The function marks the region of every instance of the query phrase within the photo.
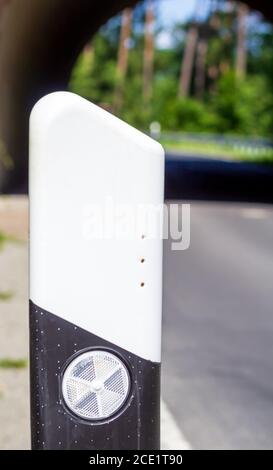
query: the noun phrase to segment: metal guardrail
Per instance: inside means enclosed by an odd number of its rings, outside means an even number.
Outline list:
[[[258,148],[259,150],[264,149],[273,149],[273,141],[269,139],[261,137],[249,137],[228,135],[224,135],[204,133],[198,133],[176,132],[161,132],[160,139],[165,140],[170,140],[176,142],[184,142],[207,143],[212,143],[234,147],[249,148],[253,149]]]

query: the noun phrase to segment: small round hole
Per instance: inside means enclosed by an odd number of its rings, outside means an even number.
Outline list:
[[[143,281],[140,285],[142,286],[140,287],[144,287],[145,285],[145,283]]]
[[[143,233],[141,237],[143,239],[145,239],[145,235]]]
[[[145,259],[143,258],[141,258],[141,263],[144,263],[145,261]]]

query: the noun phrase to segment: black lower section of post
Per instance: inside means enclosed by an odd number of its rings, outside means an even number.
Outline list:
[[[160,364],[147,361],[102,339],[51,313],[46,311],[30,302],[30,363],[31,385],[31,415],[32,449],[108,450],[158,450],[160,446]],[[90,348],[107,349],[119,355],[128,366],[131,377],[131,387],[128,400],[117,416],[111,417],[108,421],[98,422],[84,420],[74,415],[66,406],[63,399],[61,389],[62,375],[71,358]]]

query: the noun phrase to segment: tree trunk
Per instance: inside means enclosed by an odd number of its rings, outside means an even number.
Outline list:
[[[197,99],[201,100],[205,97],[204,96],[206,81],[206,59],[208,47],[208,43],[206,39],[201,39],[199,42],[197,49],[196,71],[195,82],[195,94]]]
[[[196,25],[192,25],[187,35],[186,44],[184,53],[181,67],[181,71],[179,83],[179,89],[178,93],[179,97],[186,97],[189,95],[192,77],[194,61],[195,54],[198,37],[198,29]]]
[[[119,45],[117,67],[117,79],[115,91],[113,108],[115,113],[119,114],[118,113],[122,107],[123,101],[123,94],[124,82],[127,72],[128,66],[129,46],[129,42],[131,34],[132,22],[132,9],[128,8],[124,10],[122,15],[122,19]]]
[[[247,34],[247,25],[246,25],[248,14],[248,7],[243,4],[239,4],[238,9],[238,13],[237,36],[237,40],[236,63],[236,74],[237,78],[244,78],[246,74],[247,60],[246,38]]]
[[[154,39],[153,35],[154,21],[154,4],[153,0],[147,0],[147,5],[145,23],[144,53],[143,74],[143,94],[144,102],[147,106],[149,104],[152,94],[153,67],[154,57]]]

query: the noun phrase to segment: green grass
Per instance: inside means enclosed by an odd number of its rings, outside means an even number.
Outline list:
[[[4,248],[5,244],[9,242],[10,243],[20,243],[20,240],[13,236],[7,234],[0,230],[0,250],[2,250]]]
[[[0,368],[5,369],[19,369],[26,368],[27,366],[27,360],[25,359],[20,359],[6,358],[2,358],[4,359],[0,359]]]
[[[161,143],[167,151],[173,151],[182,152],[204,156],[213,157],[238,161],[243,161],[263,163],[273,163],[273,149],[263,150],[265,151],[254,152],[250,150],[242,148],[236,148],[230,145],[226,144],[207,142],[199,142],[187,140],[183,141],[167,140],[161,140]]]
[[[11,300],[14,296],[14,292],[12,291],[0,291],[0,301],[7,301]]]

